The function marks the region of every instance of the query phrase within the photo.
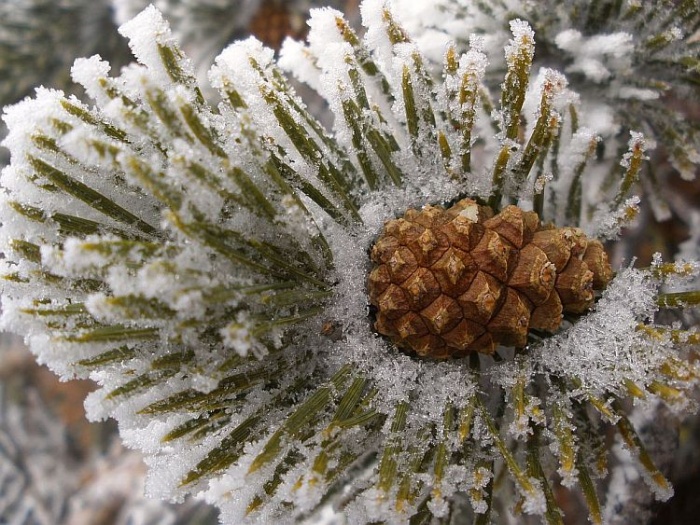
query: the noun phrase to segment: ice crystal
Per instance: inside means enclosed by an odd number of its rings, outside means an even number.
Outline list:
[[[152,5],[121,27],[138,61],[115,76],[99,56],[76,61],[71,73],[92,102],[45,88],[4,112],[12,163],[2,171],[3,328],[22,333],[37,358],[65,378],[90,377],[102,387],[85,401],[91,419],[116,418],[125,444],[142,450],[151,469],[146,491],[155,497],[179,499],[192,492],[221,507],[224,523],[284,523],[303,519],[330,503],[352,523],[449,522],[463,512],[484,521],[513,494],[519,503],[501,512],[537,514],[554,523],[560,518],[551,483],[556,471],[566,487],[581,487],[594,523],[602,517],[594,475],[603,474],[601,428],[613,425],[657,494],[666,497],[670,486],[651,460],[624,409],[625,398],[660,399],[680,413],[691,408],[687,393],[698,377],[694,363],[684,358],[697,333],[655,323],[656,310],[699,304],[697,292],[675,289],[696,276],[698,267],[657,264],[647,270],[623,266],[588,315],[568,316],[554,336],[531,331],[526,348],[500,348],[495,355],[440,362],[410,358],[373,332],[367,298],[368,251],[383,223],[411,207],[448,203],[468,195],[498,209],[510,203],[536,211],[544,222],[580,227],[601,238],[615,238],[640,201],[630,194],[646,159],[644,136],[635,132],[614,163],[602,170],[595,157],[599,131],[578,125],[582,102],[562,74],[551,69],[536,70],[536,36],[525,18],[512,21],[510,39],[493,59],[485,38],[473,37],[464,53],[451,43],[439,57],[441,70],[420,49],[387,1],[367,0],[360,6],[367,33],[361,38],[337,10],[313,10],[307,42],[285,44],[280,60],[255,37],[233,43],[217,56],[208,77],[221,102],[211,103],[163,16]],[[335,117],[331,131],[317,121],[291,86],[284,70],[317,89]],[[488,56],[506,68],[498,85],[489,85]]]

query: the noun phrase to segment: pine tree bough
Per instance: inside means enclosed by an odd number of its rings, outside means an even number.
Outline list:
[[[645,204],[637,194],[651,144],[636,130],[623,145],[582,124],[591,104],[569,90],[566,78],[535,58],[535,34],[524,18],[510,22],[511,40],[490,58],[504,63],[501,73],[488,72],[484,39],[474,36],[463,53],[454,43],[435,62],[426,57],[399,21],[400,5],[386,0],[363,0],[361,10],[366,32],[361,37],[337,10],[312,11],[307,42],[286,41],[279,56],[254,38],[232,43],[215,59],[205,88],[159,11],[153,5],[120,28],[138,62],[114,74],[99,56],[77,60],[71,72],[90,101],[45,88],[4,112],[12,163],[2,170],[0,204],[1,327],[24,335],[33,353],[64,378],[93,378],[100,386],[85,402],[90,419],[116,418],[125,443],[142,451],[150,468],[148,495],[172,500],[197,493],[219,507],[224,524],[295,523],[332,506],[354,524],[486,523],[496,514],[513,523],[523,511],[555,524],[561,521],[553,483],[582,491],[593,523],[601,523],[609,429],[617,433],[658,499],[668,499],[673,492],[627,415],[627,398],[642,406],[659,399],[679,415],[695,408],[691,394],[700,377],[693,350],[700,342],[697,330],[682,323],[663,324],[656,311],[698,307],[700,297],[689,283],[700,275],[697,260],[662,263],[657,257],[650,268],[619,267],[613,277],[600,241],[614,240]],[[311,112],[286,78],[289,72],[320,94],[334,119],[330,130]],[[389,337],[379,337],[368,319],[368,301],[374,302],[376,329]],[[448,209],[423,203],[455,203]],[[602,141],[607,154],[595,156]]]
[[[375,265],[369,274],[368,289],[370,303],[377,308],[375,328],[398,346],[422,357],[442,358],[463,357],[474,351],[492,355],[499,345],[521,347],[526,346],[528,330],[557,331],[564,313],[582,314],[593,305],[594,290],[602,290],[612,278],[612,271],[600,240],[589,239],[577,228],[542,225],[536,213],[511,205],[495,215],[492,209],[464,198],[448,209],[429,205],[420,210],[409,209],[402,218],[388,221],[372,249],[371,258]]]

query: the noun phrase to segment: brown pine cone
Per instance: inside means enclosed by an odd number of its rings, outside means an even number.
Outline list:
[[[542,226],[536,213],[524,211],[515,206],[508,206],[498,213],[469,199],[463,199],[449,209],[427,205],[421,210],[409,209],[403,217],[386,222],[383,231],[372,248],[371,257],[374,266],[369,276],[368,287],[370,301],[376,308],[376,331],[390,338],[401,349],[427,357],[437,358],[462,357],[472,352],[493,353],[498,345],[525,347],[530,329],[553,332],[559,327],[563,313],[584,313],[594,302],[593,290],[603,289],[611,279],[612,272],[601,242],[586,238],[580,229]]]
[[[302,39],[305,37],[306,27],[303,17],[289,9],[288,3],[280,0],[264,0],[255,15],[251,18],[248,28],[249,33],[254,35],[266,45],[278,51],[287,35],[297,39]]]

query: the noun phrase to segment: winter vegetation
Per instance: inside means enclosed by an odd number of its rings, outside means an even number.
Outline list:
[[[116,419],[123,444],[143,452],[148,468],[147,495],[177,501],[192,493],[218,507],[223,524],[315,521],[331,509],[346,523],[563,523],[562,490],[582,496],[591,523],[644,523],[649,507],[629,473],[633,470],[656,500],[669,500],[674,490],[647,447],[651,415],[683,416],[696,411],[698,273],[698,220],[675,260],[609,262],[602,247],[624,242],[625,229],[649,208],[660,220],[673,214],[674,204],[659,187],[671,171],[688,180],[697,176],[699,122],[678,112],[672,103],[698,94],[700,9],[695,2],[543,2],[443,0],[417,9],[414,1],[363,0],[360,27],[354,27],[338,9],[312,9],[305,39],[287,39],[278,53],[253,37],[235,41],[233,26],[209,30],[214,20],[171,31],[168,7],[182,19],[198,8],[231,9],[228,3],[180,1],[142,7],[136,2],[115,2],[135,62],[118,69],[89,49],[69,70],[77,89],[37,88],[33,95],[4,109],[5,145],[12,158],[0,177],[0,249],[2,253],[2,329],[22,335],[36,358],[64,379],[89,378],[100,386],[84,401],[90,420]],[[325,109],[297,94],[313,90]],[[669,448],[674,438],[669,428],[657,444]],[[223,48],[208,67],[211,45]],[[239,2],[243,13],[256,2]],[[180,44],[199,49],[189,56]]]

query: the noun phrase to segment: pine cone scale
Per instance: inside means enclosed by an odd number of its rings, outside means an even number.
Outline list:
[[[531,244],[527,244],[520,252],[520,257],[518,263],[510,277],[508,285],[521,291],[536,305],[543,304],[547,299],[554,288],[556,277],[556,268],[549,260],[543,250]]]
[[[511,258],[512,250],[503,239],[498,234],[491,230],[487,230],[479,243],[472,252],[474,258],[478,261],[479,267],[482,271],[490,274],[500,281],[504,282],[508,277],[508,263]]]
[[[464,317],[485,325],[497,310],[503,302],[501,300],[504,287],[496,278],[485,272],[479,270],[470,288],[457,299],[462,308]]]

